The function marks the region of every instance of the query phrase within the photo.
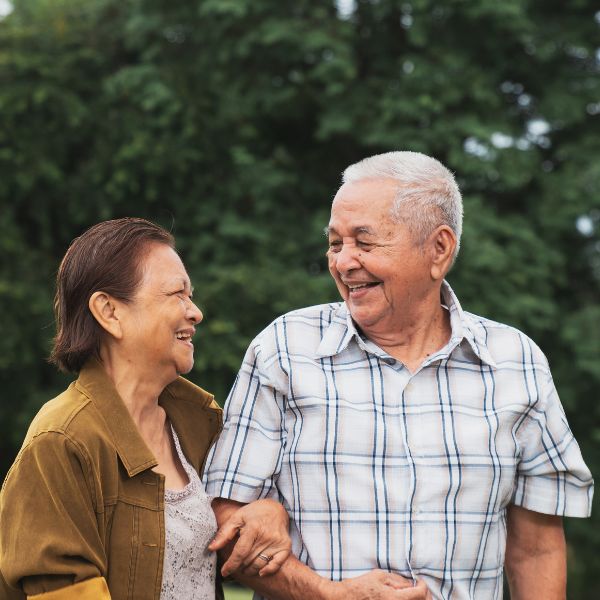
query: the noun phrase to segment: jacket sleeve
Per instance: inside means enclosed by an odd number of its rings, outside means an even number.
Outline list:
[[[97,506],[97,488],[89,455],[81,445],[61,431],[48,431],[37,435],[24,446],[8,474],[0,495],[0,569],[9,586],[23,591],[27,596],[42,600],[66,600],[71,598],[107,600],[111,598],[105,579],[107,561],[99,525],[101,521],[103,506]]]

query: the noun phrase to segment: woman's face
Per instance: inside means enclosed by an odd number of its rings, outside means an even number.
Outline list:
[[[175,251],[165,244],[156,243],[151,245],[142,263],[143,276],[132,302],[121,308],[122,332],[121,346],[128,361],[142,372],[149,372],[151,376],[169,381],[174,380],[178,375],[188,373],[193,367],[193,348],[192,338],[196,326],[203,318],[202,313],[192,300],[192,289],[189,277],[181,260]]]

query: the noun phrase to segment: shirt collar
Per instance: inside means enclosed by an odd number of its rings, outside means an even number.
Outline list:
[[[142,438],[128,410],[100,362],[93,357],[83,366],[76,384],[77,389],[89,398],[101,415],[113,440],[117,452],[130,477],[157,465],[156,459]],[[186,457],[197,468],[195,459],[207,441],[200,435],[180,435],[188,433],[191,425],[199,425],[208,422],[209,434],[216,434],[220,428],[222,411],[215,402],[212,395],[180,376],[165,388],[159,397],[159,404],[163,407],[179,436]]]
[[[464,340],[467,341],[475,355],[483,362],[496,369],[496,364],[490,353],[487,343],[487,334],[485,329],[479,320],[473,315],[464,312],[457,297],[448,283],[445,280],[442,285],[441,294],[443,303],[448,309],[450,313],[451,332],[451,338],[447,346],[439,351],[441,353],[448,354]]]
[[[494,368],[497,367],[487,347],[487,335],[484,327],[475,317],[463,311],[457,298],[449,284],[444,280],[441,291],[442,301],[449,311],[451,327],[451,338],[448,344],[437,353],[428,358],[428,362],[447,356],[464,340],[468,343],[475,355],[483,362]],[[377,347],[367,339],[363,339],[352,318],[345,302],[339,304],[328,327],[324,331],[321,342],[316,350],[316,356],[320,358],[337,355],[347,347],[351,340],[355,339],[357,343],[363,350],[371,352]],[[380,348],[381,355],[386,355]]]

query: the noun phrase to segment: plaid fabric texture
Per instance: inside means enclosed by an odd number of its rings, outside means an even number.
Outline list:
[[[290,513],[294,553],[320,575],[335,580],[357,576],[377,567],[406,576],[424,578],[436,599],[500,599],[506,535],[506,507],[511,503],[542,513],[584,517],[590,515],[593,482],[568,425],[544,355],[528,337],[513,328],[463,312],[448,283],[443,284],[443,302],[450,312],[452,336],[448,344],[412,374],[400,363],[359,334],[343,302],[297,310],[277,319],[252,341],[225,407],[225,427],[208,461],[205,476],[208,494],[248,502],[264,497],[278,498]]]

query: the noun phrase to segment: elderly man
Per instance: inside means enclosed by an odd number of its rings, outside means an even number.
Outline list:
[[[265,497],[278,498],[289,511],[294,554],[277,575],[261,579],[247,574],[241,578],[268,598],[294,599],[341,598],[425,598],[428,593],[438,599],[501,599],[505,563],[513,600],[565,598],[566,560],[561,516],[589,516],[594,484],[566,421],[545,356],[528,337],[513,328],[464,312],[445,278],[458,252],[462,219],[461,195],[451,173],[436,160],[416,152],[394,152],[368,158],[348,168],[333,203],[329,225],[329,268],[344,302],[299,309],[275,320],[251,344],[226,405],[226,424],[207,471],[208,493],[218,498],[212,503],[220,522],[239,504]]]

